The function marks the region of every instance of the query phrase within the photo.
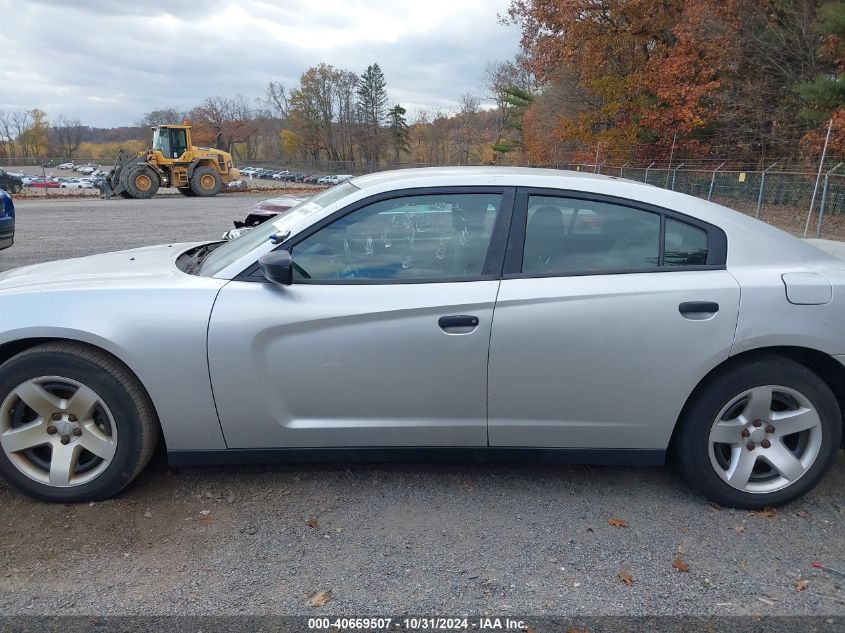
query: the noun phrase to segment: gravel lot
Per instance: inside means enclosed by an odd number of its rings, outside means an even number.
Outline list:
[[[169,469],[163,454],[117,499],[95,504],[53,505],[32,502],[0,483],[0,614],[402,614],[688,614],[845,614],[845,581],[810,567],[814,558],[845,571],[845,457],[841,455],[833,471],[808,498],[770,515],[717,508],[687,490],[668,469],[515,465],[346,464]],[[223,196],[209,199],[19,201],[16,246],[0,253],[0,270],[42,261],[164,242],[216,238],[260,196]],[[319,591],[332,592],[327,605],[310,607],[309,596]],[[617,577],[620,570],[631,574],[631,587]],[[673,568],[675,558],[688,565],[688,572]],[[612,527],[611,518],[622,519],[628,527]]]

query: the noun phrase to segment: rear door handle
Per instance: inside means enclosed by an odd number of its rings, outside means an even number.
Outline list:
[[[698,301],[694,301],[690,302],[684,302],[679,305],[679,311],[682,315],[695,314],[700,314],[704,313],[711,314],[715,313],[719,311],[719,304],[714,302]]]
[[[479,325],[479,319],[477,316],[465,315],[452,315],[439,317],[438,324],[441,329],[446,329],[464,327],[475,327]]]

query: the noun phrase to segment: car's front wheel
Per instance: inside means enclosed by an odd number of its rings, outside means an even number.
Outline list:
[[[114,359],[88,346],[64,343],[47,343],[24,351],[0,366],[0,474],[13,485],[31,496],[48,501],[71,502],[103,499],[117,493],[134,479],[149,461],[157,442],[158,428],[152,406],[137,380],[126,367]]]
[[[716,375],[701,388],[687,407],[678,428],[672,450],[674,462],[688,483],[716,502],[735,507],[753,509],[784,504],[804,494],[818,482],[832,465],[839,447],[842,433],[842,416],[835,396],[820,377],[805,366],[784,357],[766,355],[734,366]]]

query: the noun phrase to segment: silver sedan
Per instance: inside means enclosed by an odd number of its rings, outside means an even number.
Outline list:
[[[726,208],[687,196],[620,179],[559,171],[510,168],[437,168],[379,173],[344,181],[230,243],[172,244],[31,266],[0,274],[0,472],[13,486],[40,499],[64,502],[108,498],[130,483],[145,466],[160,438],[173,464],[320,459],[501,459],[663,465],[668,457],[691,485],[718,503],[747,508],[786,503],[811,489],[832,465],[842,440],[845,393],[845,264],[794,237]]]

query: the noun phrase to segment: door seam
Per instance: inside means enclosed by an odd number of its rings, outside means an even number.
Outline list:
[[[501,286],[503,280],[499,279],[491,313],[491,323],[488,336],[486,374],[485,405],[485,416],[486,446],[490,447],[490,439],[489,435],[490,431],[489,422],[490,384],[490,360],[493,330],[495,319],[495,313],[498,302],[498,296],[500,292]]]

